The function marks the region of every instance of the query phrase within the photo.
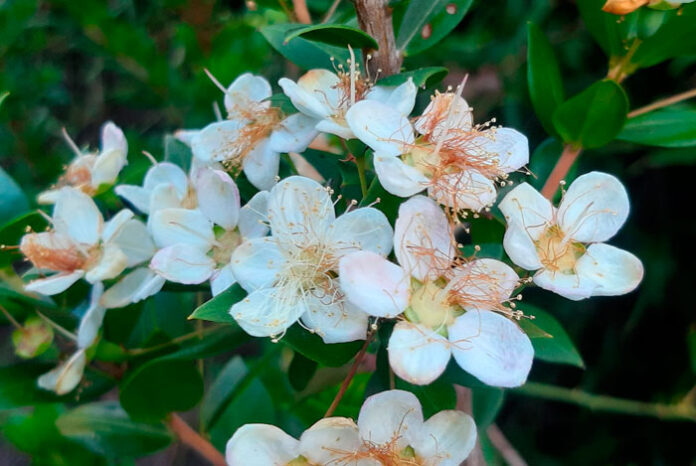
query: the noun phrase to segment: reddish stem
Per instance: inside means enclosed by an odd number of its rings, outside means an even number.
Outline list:
[[[324,416],[324,418],[330,417],[335,411],[349,386],[357,371],[357,370],[365,356],[368,347],[374,336],[375,331],[368,334],[368,335],[361,349],[356,356],[349,372],[343,381],[338,392]]]
[[[548,199],[552,200],[556,192],[561,181],[565,178],[573,164],[581,152],[582,148],[569,145],[565,145],[562,153],[552,171],[546,181],[541,191],[541,194]]]
[[[214,466],[226,466],[226,461],[224,457],[213,445],[194,430],[178,415],[173,413],[170,418],[169,427],[176,435],[180,441],[197,452]]]

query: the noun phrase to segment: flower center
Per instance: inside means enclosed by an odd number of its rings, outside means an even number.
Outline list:
[[[405,312],[406,317],[412,322],[422,324],[434,330],[446,332],[446,327],[454,322],[455,318],[462,313],[458,307],[451,304],[447,292],[435,282],[428,282],[421,284],[412,279],[412,291],[410,305]]]
[[[220,232],[216,232],[216,244],[212,249],[212,257],[218,266],[225,266],[230,262],[231,256],[234,251],[242,241],[242,237],[236,228],[231,230],[221,230]]]
[[[535,244],[541,263],[545,268],[554,272],[569,274],[575,273],[575,266],[578,259],[585,253],[586,249],[581,243],[571,241],[570,238],[566,238],[558,225],[552,225],[544,231]]]
[[[263,140],[269,137],[272,131],[280,124],[283,116],[281,110],[275,107],[268,105],[268,102],[248,102],[244,108],[236,108],[234,114],[236,118],[241,118],[248,123],[238,131],[235,138],[228,141],[225,145],[226,158],[222,163],[227,170],[235,172],[241,168],[244,158]]]
[[[335,271],[338,267],[338,259],[332,249],[322,244],[312,244],[308,245],[297,245],[289,248],[284,272],[281,276],[283,281],[282,286],[292,287],[301,294],[310,293],[326,304],[335,303],[341,296],[335,282],[337,275]]]

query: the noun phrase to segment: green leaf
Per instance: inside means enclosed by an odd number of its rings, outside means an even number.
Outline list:
[[[553,363],[567,364],[582,368],[585,367],[581,356],[569,336],[558,321],[550,314],[529,304],[521,303],[517,307],[524,311],[526,315],[534,316],[534,320],[526,319],[522,319],[519,323],[522,328],[529,336],[535,351],[535,357],[542,360]],[[542,332],[540,335],[539,328]]]
[[[0,226],[0,244],[9,245],[18,245],[22,237],[28,229],[39,232],[44,230],[47,224],[46,220],[42,215],[35,211],[18,216],[8,221],[4,225]],[[22,256],[17,249],[0,249],[0,269],[14,262],[22,259]]]
[[[211,425],[234,391],[238,385],[244,378],[247,375],[248,371],[243,359],[239,356],[235,356],[227,363],[219,373],[215,380],[206,393],[201,404],[200,413],[201,422],[207,429]]]
[[[62,434],[82,444],[92,451],[111,457],[130,457],[141,456],[164,448],[173,440],[171,435],[162,423],[151,424],[133,421],[117,402],[107,401],[82,405],[62,415],[57,419],[56,424]]]
[[[577,4],[585,26],[600,46],[608,56],[620,56],[625,54],[625,48],[622,42],[622,35],[618,23],[618,16],[602,11],[605,0],[578,0]]]
[[[456,362],[453,357],[449,362],[444,374],[442,378],[450,383],[460,385],[471,388],[492,388],[472,375],[463,370]]]
[[[412,78],[414,84],[418,87],[422,87],[431,88],[438,84],[444,79],[448,72],[447,68],[434,66],[436,67],[426,67],[393,75],[381,79],[376,83],[381,86],[397,86],[407,81],[408,78]]]
[[[471,5],[473,0],[411,0],[407,5],[396,36],[396,48],[405,51],[405,55],[413,55],[421,52],[435,45],[454,29],[462,19]]]
[[[477,425],[479,430],[485,430],[495,419],[503,404],[504,398],[504,390],[497,388],[484,388],[481,387],[472,389],[472,397],[473,417]]]
[[[297,351],[293,356],[293,358],[288,369],[288,375],[290,383],[295,390],[300,391],[304,390],[307,386],[310,380],[317,370],[317,362],[307,358]]]
[[[333,69],[333,64],[330,57],[334,57],[339,63],[346,63],[350,57],[347,49],[342,47],[338,47],[308,40],[300,37],[286,43],[285,38],[295,30],[304,28],[306,26],[294,24],[276,24],[263,27],[260,31],[266,39],[271,45],[275,49],[286,58],[300,67],[306,69],[318,68]],[[355,53],[357,62],[361,60],[361,52],[356,50]]]
[[[605,145],[614,139],[623,128],[628,110],[628,99],[621,86],[611,80],[604,80],[595,83],[580,93],[566,101],[557,108],[553,115],[554,126],[564,142],[587,149],[597,148]]]
[[[661,25],[655,34],[647,38],[642,42],[630,61],[642,67],[653,66],[665,60],[676,57],[696,54],[696,43],[694,39],[696,19],[696,5],[683,5],[680,12],[673,11],[669,13],[670,18]]]
[[[194,311],[189,317],[189,319],[195,319],[206,320],[214,322],[236,324],[236,322],[229,313],[231,307],[245,297],[246,293],[240,285],[236,283],[232,286],[197,308]]]
[[[312,41],[337,46],[343,48],[349,45],[356,49],[366,48],[373,49],[378,49],[378,42],[368,34],[360,29],[344,25],[334,24],[318,24],[320,25],[303,26],[289,31],[285,36],[284,45],[299,37]]]
[[[552,47],[545,35],[535,24],[528,22],[528,28],[527,75],[530,97],[536,113],[545,130],[550,134],[555,135],[556,131],[553,124],[552,117],[554,111],[564,100],[564,90],[559,66]]]
[[[0,167],[0,224],[6,223],[17,216],[26,212],[29,208],[29,202],[26,196],[18,184]]]
[[[359,351],[363,344],[362,340],[346,343],[326,344],[318,335],[313,334],[296,324],[289,328],[280,341],[286,344],[306,357],[323,365],[334,367],[340,366],[348,362]]]
[[[419,386],[410,384],[402,380],[397,378],[396,383],[396,388],[409,391],[416,395],[422,405],[424,418],[428,418],[440,411],[455,409],[456,405],[456,393],[452,384],[441,378],[428,385]]]
[[[685,107],[683,108],[666,108],[654,111],[629,119],[621,132],[616,138],[639,144],[675,148],[696,146],[696,107]]]
[[[696,327],[692,327],[689,332],[687,336],[687,344],[688,346],[691,365],[692,372],[696,375]]]
[[[172,135],[166,135],[164,139],[164,160],[172,163],[182,168],[186,172],[188,173],[190,169],[193,155],[189,146],[177,139]]]

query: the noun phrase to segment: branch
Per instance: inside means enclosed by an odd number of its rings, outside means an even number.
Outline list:
[[[357,17],[361,29],[366,32],[376,40],[379,46],[378,50],[368,49],[363,49],[363,53],[366,60],[366,66],[371,76],[389,76],[399,72],[403,58],[396,48],[391,12],[388,6],[388,0],[354,0]],[[371,55],[371,59],[367,61],[367,54]]]
[[[203,457],[209,461],[213,466],[226,466],[226,461],[224,457],[213,445],[194,430],[180,417],[176,414],[172,413],[169,424],[170,428],[181,442],[199,453]]]
[[[632,118],[670,105],[677,103],[681,101],[696,97],[696,89],[692,89],[692,90],[681,93],[668,98],[662,99],[655,102],[646,106],[639,108],[628,113],[628,118]]]
[[[464,412],[473,417],[473,395],[470,388],[455,384],[454,387],[456,394],[456,409]],[[480,438],[477,436],[475,447],[463,463],[464,466],[485,466],[486,464],[481,445]]]
[[[514,393],[544,399],[563,402],[578,405],[591,410],[617,413],[629,415],[653,417],[663,420],[676,421],[687,421],[696,422],[696,407],[686,403],[673,404],[651,403],[624,399],[588,393],[578,389],[570,389],[547,384],[532,382],[528,382],[523,386],[510,391]]]
[[[526,462],[504,435],[500,429],[496,424],[492,424],[487,428],[486,432],[491,443],[498,451],[509,466],[527,466]]]
[[[369,333],[361,349],[356,356],[349,372],[343,381],[338,392],[324,416],[324,418],[332,416],[339,404],[356,373],[366,353],[368,347],[376,332],[373,331]]]
[[[560,183],[565,177],[582,150],[580,147],[576,148],[570,145],[565,145],[562,153],[552,171],[546,181],[541,191],[541,194],[548,199],[552,200],[557,190]]]
[[[311,17],[305,0],[293,0],[293,5],[294,13],[298,21],[303,24],[311,24]]]

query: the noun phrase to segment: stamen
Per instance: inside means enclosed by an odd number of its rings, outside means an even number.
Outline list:
[[[84,155],[72,138],[70,136],[67,131],[65,127],[63,127],[61,131],[64,138],[66,142],[71,149],[76,155],[77,157],[81,157]]]

